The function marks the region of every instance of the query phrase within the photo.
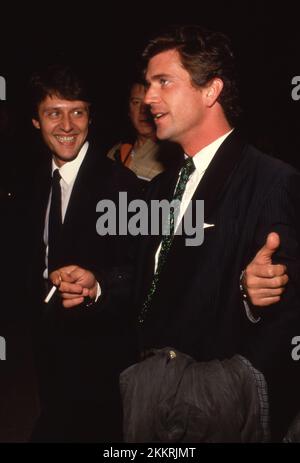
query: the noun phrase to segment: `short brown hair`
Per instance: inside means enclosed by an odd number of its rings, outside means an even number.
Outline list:
[[[223,81],[224,87],[218,99],[230,124],[234,125],[238,118],[241,112],[239,101],[238,89],[234,56],[231,47],[230,39],[224,33],[210,31],[199,26],[170,26],[166,31],[150,40],[142,55],[146,67],[149,60],[156,55],[164,51],[175,49],[179,54],[183,66],[189,74],[193,85],[202,87],[209,83],[212,79],[218,77]]]
[[[77,69],[69,65],[59,64],[54,64],[42,69],[31,76],[30,83],[30,94],[32,115],[36,118],[39,104],[48,96],[54,95],[67,100],[80,100],[91,104],[91,96],[84,78]]]

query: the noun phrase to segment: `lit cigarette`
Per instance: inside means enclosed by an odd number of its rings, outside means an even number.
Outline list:
[[[57,289],[57,286],[52,286],[51,290],[50,290],[45,299],[44,302],[47,303],[49,302]]]
[[[53,285],[51,289],[47,295],[44,301],[46,303],[48,303],[49,302],[56,291],[61,282],[62,281],[60,276],[59,275],[60,281],[60,282],[58,286]]]

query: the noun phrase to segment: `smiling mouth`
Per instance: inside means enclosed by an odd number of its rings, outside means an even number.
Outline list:
[[[153,114],[153,117],[155,122],[157,121],[167,114],[168,113],[156,113],[158,114]]]
[[[76,140],[76,136],[63,136],[55,135],[55,137],[59,143],[66,144],[73,144]]]

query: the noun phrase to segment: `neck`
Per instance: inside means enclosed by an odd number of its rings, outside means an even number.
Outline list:
[[[224,135],[229,132],[232,128],[225,117],[221,115],[217,120],[215,116],[213,120],[206,120],[204,124],[200,127],[196,127],[193,133],[189,133],[189,137],[185,140],[180,143],[185,153],[190,154],[188,155],[193,156],[220,137]]]
[[[134,144],[134,147],[137,149],[144,145],[148,140],[153,140],[151,141],[155,142],[155,135],[156,134],[148,136],[138,135]]]

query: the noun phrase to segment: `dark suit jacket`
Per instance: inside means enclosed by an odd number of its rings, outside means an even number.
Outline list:
[[[96,210],[96,203],[102,199],[111,199],[117,204],[119,191],[127,191],[129,199],[134,195],[136,183],[135,175],[105,158],[101,152],[90,145],[76,178],[63,224],[63,233],[59,266],[75,264],[90,270],[96,274],[101,285],[102,293],[99,303],[89,308],[82,306],[68,310],[63,308],[58,297],[47,305],[42,303],[45,293],[44,283],[42,273],[44,268],[45,248],[43,241],[43,234],[45,215],[49,195],[51,170],[50,164],[39,174],[35,196],[35,204],[32,210],[35,220],[35,233],[33,237],[35,248],[35,257],[32,261],[31,293],[35,299],[32,304],[35,309],[34,320],[38,366],[43,414],[32,440],[83,441],[120,440],[121,416],[118,387],[118,373],[132,362],[131,340],[127,310],[127,300],[130,287],[130,278],[126,268],[130,262],[128,238],[123,236],[99,236],[96,231],[96,222],[99,216]],[[107,286],[111,286],[115,289],[112,294]]]
[[[265,375],[268,384],[274,433],[282,431],[296,411],[296,390],[299,386],[300,366],[291,357],[291,339],[300,332],[300,318],[299,289],[292,277],[280,304],[261,310],[262,320],[254,325],[247,319],[239,290],[239,275],[265,241],[267,234],[271,231],[277,231],[281,238],[281,245],[273,260],[286,262],[292,268],[299,255],[299,229],[300,175],[288,165],[267,156],[245,143],[235,130],[221,145],[198,186],[192,200],[204,199],[205,222],[216,226],[204,229],[204,243],[199,247],[185,246],[185,236],[175,236],[159,281],[150,309],[143,325],[139,330],[142,349],[172,347],[192,356],[199,361],[229,358],[238,353],[249,359],[254,366]],[[136,293],[137,307],[141,307],[150,285],[153,274],[155,253],[161,237],[144,237],[140,246],[136,277]],[[171,199],[178,176],[178,171],[163,174],[153,181],[148,199]]]

